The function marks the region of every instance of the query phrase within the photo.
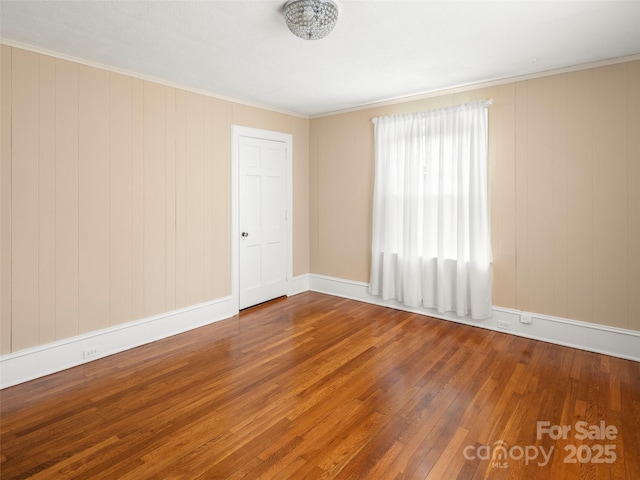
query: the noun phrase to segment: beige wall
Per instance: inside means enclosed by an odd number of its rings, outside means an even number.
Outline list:
[[[294,276],[309,272],[308,201],[308,120],[230,102],[3,45],[1,52],[1,127],[0,264],[1,353],[4,354],[230,295],[230,221],[230,126],[234,124],[294,134],[293,170],[293,260]]]
[[[315,273],[364,282],[369,282],[371,216],[373,179],[373,118],[377,116],[418,111],[485,98],[495,99],[489,114],[489,157],[491,229],[494,264],[494,305],[640,331],[640,145],[640,62],[636,61],[474,90],[313,119],[310,124],[310,270]]]
[[[294,276],[310,272],[363,282],[369,281],[374,117],[451,105],[481,98],[494,98],[490,113],[490,185],[495,305],[626,328],[640,331],[640,163],[640,62],[632,62],[307,120],[210,97],[2,45],[1,55],[0,272],[1,355],[230,294],[230,124],[293,133],[294,162],[293,181]]]

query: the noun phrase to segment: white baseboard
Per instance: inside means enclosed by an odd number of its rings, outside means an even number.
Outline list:
[[[5,388],[117,353],[231,317],[237,313],[237,303],[231,296],[188,307],[163,314],[128,323],[5,355],[0,357],[0,388]],[[97,354],[86,359],[84,357],[84,350],[97,349]]]
[[[288,296],[291,296],[308,291],[309,289],[309,274],[304,274],[293,278],[289,281],[288,292]]]
[[[43,345],[0,356],[0,389],[15,385],[73,367],[196,328],[230,317],[238,313],[238,300],[232,296],[227,297],[177,310],[163,314]],[[305,274],[291,279],[288,284],[288,296],[295,295],[309,290],[309,275]],[[84,351],[96,348],[97,354],[84,359]]]
[[[368,294],[368,284],[315,274],[310,274],[308,280],[310,290],[318,292],[429,316],[524,337],[640,362],[640,332],[636,331],[560,318],[534,313],[499,307],[493,307],[493,317],[485,320],[473,320],[468,317],[458,317],[454,314],[440,314],[433,309],[408,307],[394,300],[385,301],[380,297]],[[532,324],[520,323],[520,314],[530,315],[532,319]],[[498,328],[498,321],[509,323],[509,329]]]
[[[79,365],[231,317],[237,314],[237,299],[230,296],[224,298],[94,332],[0,356],[0,389],[15,385]],[[315,274],[306,274],[290,279],[288,290],[289,297],[309,290],[456,322],[552,343],[640,362],[640,332],[554,317],[499,307],[493,307],[493,318],[478,321],[452,314],[442,314],[430,309],[408,307],[394,300],[385,301],[368,293],[368,284]],[[532,325],[521,324],[519,320],[522,313],[532,316]],[[98,353],[90,358],[84,358],[84,351],[96,348]],[[498,327],[498,321],[508,322],[510,328],[506,330]]]

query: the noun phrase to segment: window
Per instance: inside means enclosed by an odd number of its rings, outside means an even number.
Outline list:
[[[407,115],[374,118],[376,163],[375,172],[370,293],[388,299],[393,298],[411,307],[422,306],[436,309],[441,313],[453,311],[458,315],[479,319],[491,316],[491,261],[487,185],[487,108],[490,102],[480,101],[469,104]]]

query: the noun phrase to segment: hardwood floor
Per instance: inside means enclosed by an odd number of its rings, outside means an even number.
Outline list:
[[[1,391],[1,478],[6,479],[38,478],[135,479],[298,479],[315,478],[366,479],[640,479],[640,363],[628,361],[309,292],[245,310],[237,317]],[[594,436],[603,425],[609,438],[581,439],[584,429]],[[570,427],[565,439],[553,437],[562,426]]]

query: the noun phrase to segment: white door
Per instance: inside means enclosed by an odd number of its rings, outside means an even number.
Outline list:
[[[239,136],[239,214],[238,219],[239,239],[239,309],[244,308],[285,295],[287,291],[286,264],[285,254],[286,248],[286,201],[287,195],[286,174],[287,146],[285,142],[245,136]]]

